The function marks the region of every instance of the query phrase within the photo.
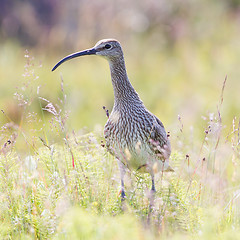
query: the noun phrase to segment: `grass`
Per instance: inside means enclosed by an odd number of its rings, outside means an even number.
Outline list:
[[[79,83],[79,89],[84,88],[86,92],[72,92],[80,96],[80,117],[69,111],[77,108],[76,101],[69,92],[72,83],[66,84],[62,76],[59,84],[50,82],[47,88],[43,82],[45,72],[41,72],[42,67],[26,51],[23,81],[18,86],[14,95],[15,103],[14,114],[7,108],[2,109],[2,116],[5,122],[1,127],[0,184],[0,239],[7,239],[238,239],[240,236],[239,181],[240,183],[239,166],[240,119],[231,113],[232,118],[227,115],[225,102],[233,102],[228,91],[229,77],[213,83],[215,91],[208,89],[209,93],[213,92],[217,97],[211,98],[210,111],[197,111],[201,107],[196,100],[196,112],[187,111],[174,117],[170,121],[172,149],[171,164],[176,172],[157,175],[156,184],[157,191],[152,211],[149,210],[149,190],[151,183],[149,175],[143,175],[133,172],[127,174],[126,187],[127,200],[122,204],[120,200],[119,191],[120,179],[116,161],[102,145],[102,122],[107,119],[100,103],[108,107],[113,95],[100,96],[96,91],[106,88],[100,77],[91,84],[84,74],[91,74],[90,78],[96,78],[102,70],[90,71],[93,66],[88,63],[82,67],[83,83]],[[169,85],[163,86],[162,99],[167,99],[167,93],[189,96],[191,86],[171,88],[175,83],[171,80],[179,74],[184,78],[185,74],[180,72],[170,72]],[[168,107],[172,104],[174,111],[184,103],[198,99],[199,95],[187,100],[182,98],[178,103],[174,101],[166,104],[153,100],[158,93],[153,90],[153,94],[146,102],[153,110],[163,106],[162,112],[165,118]],[[136,78],[140,79],[141,89],[146,89],[146,82],[142,79],[154,79],[150,63],[144,60],[145,69],[150,68],[150,77],[143,69]],[[80,119],[83,124],[101,123],[93,131],[83,130],[75,132],[73,126]],[[175,68],[179,63],[167,64],[160,77],[166,76],[166,71]],[[97,107],[102,116],[98,122],[93,112]],[[88,90],[93,96],[94,103],[89,108]],[[157,80],[152,80],[157,89],[161,89]],[[133,69],[144,63],[131,64]],[[236,108],[232,103],[231,108]],[[153,55],[154,60],[158,57]]]

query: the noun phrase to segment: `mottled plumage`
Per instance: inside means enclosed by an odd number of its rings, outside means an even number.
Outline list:
[[[169,165],[169,159],[171,152],[171,148],[169,140],[163,125],[161,121],[157,117],[147,110],[137,93],[131,84],[128,78],[125,66],[124,58],[121,46],[117,40],[111,39],[105,39],[98,42],[93,48],[72,54],[62,59],[53,69],[54,70],[61,64],[67,60],[84,55],[98,55],[103,56],[107,59],[109,63],[114,94],[114,104],[113,109],[104,128],[104,134],[108,151],[117,158],[121,174],[121,190],[122,198],[125,198],[124,187],[124,181],[123,181],[126,168],[143,172],[149,172],[152,177],[152,190],[155,191],[154,180],[154,174],[159,171],[173,171]]]

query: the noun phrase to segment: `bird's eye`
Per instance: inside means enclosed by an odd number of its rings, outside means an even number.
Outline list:
[[[105,47],[105,49],[110,49],[111,47],[111,45],[110,44],[106,44]]]

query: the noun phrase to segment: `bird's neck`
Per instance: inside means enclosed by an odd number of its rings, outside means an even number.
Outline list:
[[[142,104],[142,102],[139,97],[138,94],[133,87],[128,78],[126,70],[125,63],[123,58],[121,59],[122,58],[119,59],[109,60],[109,62],[111,74],[112,83],[114,92],[114,105],[132,104]]]

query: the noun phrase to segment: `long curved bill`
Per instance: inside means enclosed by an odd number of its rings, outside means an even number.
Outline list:
[[[77,52],[69,55],[60,60],[52,69],[52,71],[53,71],[63,63],[69,60],[80,56],[89,55],[95,55],[97,51],[96,50],[95,48],[91,48],[93,49],[88,49],[83,51]]]

